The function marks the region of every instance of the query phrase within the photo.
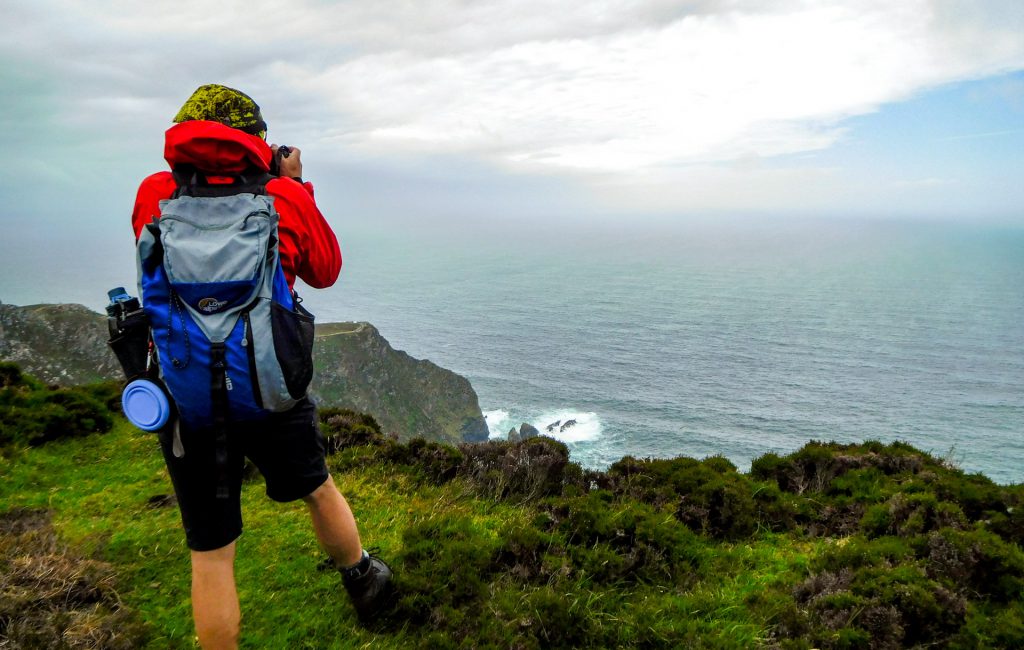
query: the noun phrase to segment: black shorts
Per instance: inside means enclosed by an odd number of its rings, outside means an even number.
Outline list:
[[[177,498],[189,548],[196,551],[208,551],[226,546],[239,537],[242,531],[240,492],[245,457],[249,458],[262,474],[266,483],[266,493],[273,500],[283,502],[293,501],[309,495],[328,479],[324,440],[319,428],[316,406],[306,397],[289,411],[271,415],[267,420],[230,424],[228,434],[228,498],[217,498],[218,475],[214,436],[209,430],[192,431],[182,425],[181,438],[185,452],[183,458],[175,458],[172,452],[172,435],[170,431],[161,432],[160,439],[165,460]]]

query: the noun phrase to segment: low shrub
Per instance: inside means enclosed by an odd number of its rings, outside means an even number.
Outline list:
[[[510,525],[504,527],[499,533],[501,544],[496,550],[492,560],[495,569],[506,572],[519,581],[528,582],[546,582],[552,575],[552,565],[545,562],[546,554],[554,550],[564,554],[564,549],[554,535],[542,532],[531,526]]]
[[[961,472],[950,471],[937,478],[930,487],[938,499],[955,503],[959,506],[970,522],[974,522],[1005,514],[1012,505],[1012,497],[1007,489],[997,485],[988,478],[980,474],[965,475]]]
[[[1006,606],[1000,606],[989,603],[978,603],[970,605],[964,625],[949,646],[960,650],[986,650],[990,648],[1024,648],[1024,602],[1017,601]]]
[[[852,470],[872,468],[887,476],[916,474],[926,468],[943,467],[939,461],[904,443],[896,442],[886,445],[876,441],[871,441],[861,444],[845,444],[811,441],[799,450],[783,458],[775,454],[768,454],[753,460],[750,474],[754,479],[775,481],[782,490],[796,494],[826,492],[837,478]]]
[[[468,517],[451,514],[444,514],[414,524],[403,532],[403,549],[396,557],[398,589],[400,596],[392,616],[397,619],[419,625],[429,623],[436,629],[449,630],[461,636],[471,632],[472,625],[462,625],[467,615],[464,610],[482,597],[489,576],[495,565],[493,561],[499,546],[498,541],[477,529]]]
[[[685,584],[693,578],[702,559],[701,546],[692,533],[671,515],[657,510],[648,505],[634,502],[625,504],[616,503],[611,493],[599,490],[578,498],[553,500],[547,504],[548,516],[538,523],[546,524],[549,531],[564,535],[566,552],[575,570],[600,583],[633,583],[639,581],[660,584]]]
[[[30,390],[38,390],[44,387],[42,383],[35,379],[23,373],[18,365],[14,363],[0,361],[0,388],[4,389],[9,388],[26,388]]]
[[[981,596],[988,600],[1003,603],[1010,603],[1024,599],[1024,553],[1018,545],[1006,542],[993,533],[980,529],[966,531],[943,529],[929,535],[918,551],[921,557],[926,560],[929,573],[932,577],[942,580],[951,587],[974,597]]]
[[[1006,497],[1006,509],[1002,512],[990,512],[988,519],[988,528],[1004,539],[1015,543],[1024,548],[1024,483],[1004,488],[1004,493]]]
[[[378,423],[371,415],[341,408],[327,408],[319,410],[319,415],[321,430],[325,438],[327,453],[333,454],[343,449],[352,447],[377,446],[384,444],[385,438]]]
[[[607,472],[604,487],[624,502],[634,500],[658,508],[671,505],[677,519],[693,531],[718,539],[737,539],[748,537],[761,529],[778,531],[793,529],[797,520],[797,509],[792,500],[771,483],[755,483],[739,472],[729,460],[719,455],[701,460],[683,457],[671,459],[639,459],[626,457],[612,465]]]
[[[858,544],[855,549],[843,549],[826,563],[831,566],[813,574],[793,589],[792,594],[796,607],[783,617],[777,632],[782,635],[801,639],[821,648],[896,648],[946,644],[962,625],[966,614],[966,599],[929,577],[906,550],[889,545],[882,549],[874,549],[868,544]],[[848,559],[853,559],[852,566],[843,566]]]
[[[0,449],[26,445],[37,446],[61,438],[82,436],[110,431],[113,424],[112,414],[108,404],[114,401],[114,393],[118,391],[116,385],[111,383],[70,388],[48,387],[24,374],[14,364],[0,364],[0,437]]]
[[[868,537],[891,536],[909,537],[928,533],[941,528],[965,528],[967,524],[966,518],[957,504],[944,501],[940,502],[934,494],[926,492],[909,494],[898,493],[889,498],[886,502],[869,507],[861,521],[860,528]]]
[[[417,438],[410,441],[403,446],[395,446],[390,449],[390,455],[391,459],[413,467],[420,476],[430,483],[437,485],[443,484],[454,479],[464,466],[465,460],[463,453],[457,448],[447,444],[427,441],[421,438]]]
[[[458,473],[472,484],[480,495],[486,498],[521,501],[525,502],[561,494],[566,477],[566,471],[570,466],[568,449],[562,442],[543,436],[539,436],[517,443],[494,441],[459,445],[459,449],[463,455],[463,461]],[[578,467],[570,470],[569,477],[578,480],[579,471]]]

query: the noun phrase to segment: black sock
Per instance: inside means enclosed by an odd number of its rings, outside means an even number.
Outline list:
[[[362,552],[362,556],[359,561],[347,567],[343,567],[341,571],[344,577],[348,579],[355,579],[360,577],[366,573],[370,566],[370,558],[364,549]]]

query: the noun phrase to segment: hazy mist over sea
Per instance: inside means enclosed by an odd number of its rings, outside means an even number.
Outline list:
[[[575,418],[577,425],[555,434],[569,443],[575,460],[601,467],[623,456],[725,455],[743,469],[761,453],[793,451],[810,439],[848,441],[901,439],[1005,483],[1024,479],[1024,226],[869,220],[760,219],[705,219],[670,222],[613,221],[550,224],[505,220],[365,224],[334,217],[346,261],[340,283],[327,291],[304,290],[305,301],[321,321],[368,320],[396,347],[466,375],[476,389],[494,436],[526,421],[540,427]],[[133,284],[130,241],[126,251],[78,251],[96,262],[78,274],[57,268],[14,284],[9,274],[21,265],[49,268],[15,252],[0,263],[6,279],[0,299],[8,303],[81,302],[100,310],[108,284]]]
[[[426,223],[386,232],[354,230],[348,234],[346,278],[337,288],[309,295],[323,319],[363,318],[375,322],[396,346],[466,374],[476,388],[495,436],[526,420],[542,428],[556,420],[577,419],[578,425],[559,434],[583,463],[601,466],[625,454],[663,456],[724,454],[742,467],[762,452],[794,450],[809,439],[907,441],[1003,481],[1024,481],[1024,229],[1007,226],[861,220],[706,219],[667,223],[542,225],[484,222],[449,229]]]

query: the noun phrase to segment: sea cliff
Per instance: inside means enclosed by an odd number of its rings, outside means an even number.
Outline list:
[[[323,407],[351,408],[372,414],[386,431],[404,440],[416,437],[449,442],[471,442],[485,440],[488,434],[476,394],[468,380],[427,360],[420,360],[394,348],[370,323],[329,323],[317,326],[314,360],[316,370],[310,391]],[[107,328],[105,317],[77,304],[46,304],[19,306],[0,303],[0,361],[15,362],[28,373],[48,383],[66,386],[122,379],[118,363],[106,344]]]

